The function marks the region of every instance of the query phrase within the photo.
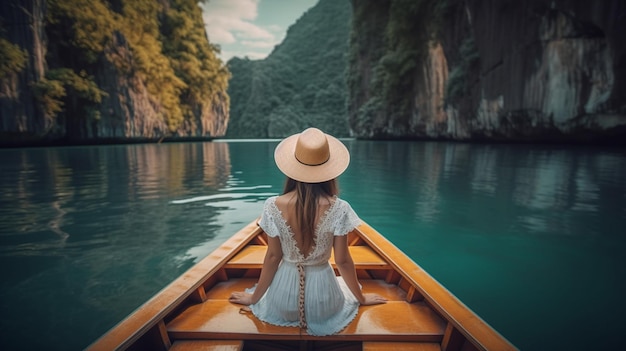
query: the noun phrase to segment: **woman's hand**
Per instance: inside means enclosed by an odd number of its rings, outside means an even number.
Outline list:
[[[248,305],[252,304],[252,294],[251,294],[244,292],[233,292],[230,297],[229,301],[234,303],[248,306]]]
[[[365,293],[367,294],[363,294],[364,300],[361,304],[362,305],[369,305],[382,304],[387,302],[387,299],[377,294],[369,293]]]

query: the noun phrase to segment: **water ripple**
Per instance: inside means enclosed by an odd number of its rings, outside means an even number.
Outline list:
[[[228,200],[245,198],[252,197],[263,197],[276,195],[276,193],[232,193],[230,194],[219,194],[203,196],[199,196],[188,199],[176,200],[170,201],[170,204],[184,204],[203,201],[216,200]]]

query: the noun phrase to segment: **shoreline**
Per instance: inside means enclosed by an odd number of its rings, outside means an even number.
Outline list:
[[[282,138],[249,138],[203,137],[166,137],[154,138],[140,137],[126,138],[118,137],[83,139],[55,138],[14,137],[4,139],[0,135],[0,149],[21,148],[56,147],[85,146],[112,145],[168,143],[183,142],[229,142],[278,141]],[[462,139],[415,137],[373,137],[367,138],[355,137],[339,138],[345,140],[381,141],[441,142],[446,142],[468,144],[519,145],[540,146],[540,145],[559,146],[619,147],[626,147],[626,136],[618,135],[607,135],[602,138],[598,137],[578,138],[574,137],[570,138],[561,137],[557,138],[516,138],[512,139],[479,137]]]
[[[39,139],[32,138],[7,140],[0,140],[0,149],[19,148],[55,147],[80,146],[115,145],[136,144],[148,144],[152,143],[157,144],[162,143],[185,142],[209,142],[215,140],[215,137],[174,137],[146,138],[141,137],[127,138],[122,138],[113,137],[109,138],[77,139],[60,138],[50,139],[43,138]]]

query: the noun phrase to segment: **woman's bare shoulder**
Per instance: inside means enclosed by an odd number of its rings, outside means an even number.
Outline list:
[[[295,202],[295,194],[293,193],[288,193],[277,196],[275,199],[275,204],[280,208],[287,208],[290,204],[291,203]]]

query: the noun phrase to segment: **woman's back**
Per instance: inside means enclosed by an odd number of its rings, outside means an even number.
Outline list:
[[[293,191],[286,194],[276,197],[276,207],[280,210],[282,217],[285,221],[290,229],[296,242],[297,247],[304,257],[308,257],[315,245],[315,230],[326,213],[335,202],[335,196],[323,196],[318,199],[316,209],[316,214],[314,220],[315,225],[310,232],[303,232],[300,228],[296,214],[296,210],[298,201],[297,193]]]
[[[306,265],[313,265],[327,262],[331,254],[334,236],[339,235],[345,235],[361,222],[348,203],[336,197],[325,198],[319,201],[318,214],[315,228],[309,246],[303,245],[305,234],[297,233],[298,228],[294,224],[294,208],[291,195],[287,194],[282,196],[269,198],[265,204],[260,224],[263,228],[267,228],[268,235],[272,237],[278,236],[280,238],[283,258],[286,262],[299,263]]]

